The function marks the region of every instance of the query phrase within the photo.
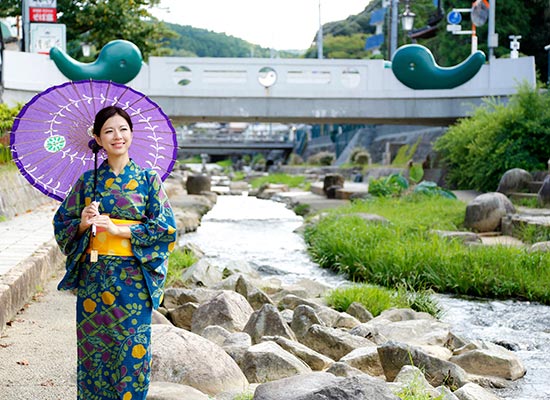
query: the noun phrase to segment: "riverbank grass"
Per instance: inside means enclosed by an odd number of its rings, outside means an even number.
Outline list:
[[[421,291],[409,290],[403,285],[395,290],[384,288],[380,286],[367,284],[353,284],[348,286],[340,287],[330,291],[326,298],[327,304],[333,308],[341,312],[345,312],[352,303],[356,302],[361,304],[369,310],[374,317],[378,316],[384,311],[391,308],[410,308],[420,312],[426,312],[437,318],[441,317],[442,312],[437,303],[431,296],[432,291]]]
[[[170,254],[169,258],[168,269],[165,286],[168,287],[182,287],[183,285],[181,278],[183,271],[198,261],[198,258],[190,251],[183,249],[176,249]]]
[[[355,282],[364,282],[394,288],[404,285],[415,290],[432,290],[436,292],[492,298],[516,298],[550,304],[550,255],[542,252],[529,252],[525,249],[505,246],[466,246],[461,241],[441,238],[432,230],[465,230],[462,226],[466,205],[459,201],[436,196],[414,194],[398,198],[377,198],[355,202],[350,205],[333,210],[317,223],[306,228],[304,235],[311,258],[322,267],[339,271]],[[388,224],[367,222],[361,215],[366,213],[383,216],[389,220]]]
[[[286,185],[290,188],[300,188],[306,191],[309,190],[311,184],[307,182],[305,176],[297,175],[291,175],[280,173],[275,173],[264,176],[254,178],[250,181],[250,185],[254,188],[257,189],[266,184],[282,184]]]

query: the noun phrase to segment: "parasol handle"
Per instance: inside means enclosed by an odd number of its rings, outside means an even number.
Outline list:
[[[94,172],[93,195],[93,201],[96,201],[97,189],[98,172],[97,163],[97,155],[99,151],[102,147],[93,139],[89,141],[88,145],[94,154]],[[95,238],[97,230],[97,229],[95,225],[96,224],[92,224],[92,234]]]

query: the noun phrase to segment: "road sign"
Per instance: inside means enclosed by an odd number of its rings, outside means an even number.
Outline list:
[[[450,24],[454,24],[454,25],[458,24],[462,21],[462,17],[460,13],[458,11],[454,11],[454,10],[450,12],[449,12],[447,16],[447,22]]]

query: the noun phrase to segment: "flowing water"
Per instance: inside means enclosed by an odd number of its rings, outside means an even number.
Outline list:
[[[218,196],[218,202],[210,212],[203,216],[201,225],[196,232],[183,235],[181,244],[194,243],[206,253],[208,258],[223,265],[223,261],[247,261],[265,276],[275,276],[285,283],[293,283],[302,278],[314,279],[334,287],[347,282],[344,278],[321,268],[309,259],[303,238],[293,231],[302,225],[303,219],[280,203],[244,196]],[[476,299],[464,299],[438,295],[437,299],[444,310],[443,320],[451,324],[454,333],[468,339],[485,340],[501,344],[515,351],[527,369],[527,375],[513,384],[510,388],[496,391],[500,398],[514,400],[550,400],[550,307],[526,302],[504,301],[487,301]]]

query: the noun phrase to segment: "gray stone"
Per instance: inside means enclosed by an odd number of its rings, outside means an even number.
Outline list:
[[[291,325],[292,330],[299,339],[305,335],[310,327],[315,324],[323,324],[312,307],[307,305],[300,305],[294,309]]]
[[[537,200],[539,205],[542,206],[547,206],[550,202],[550,175],[549,175],[544,178],[542,185],[537,194]]]
[[[500,400],[500,398],[491,392],[474,383],[468,383],[463,386],[454,392],[454,395],[460,400]]]
[[[244,391],[249,386],[246,378],[234,360],[217,345],[191,332],[179,328],[166,325],[152,325],[152,358],[151,377],[152,381],[166,381],[191,386],[205,394],[212,395],[229,390],[237,390]]]
[[[533,179],[532,175],[527,171],[523,169],[519,168],[514,168],[505,172],[501,178],[498,186],[496,192],[502,193],[506,195],[516,192],[522,192],[526,190],[529,186]]]
[[[417,347],[391,341],[382,344],[378,348],[378,352],[380,359],[387,381],[393,381],[404,365],[413,365],[423,370],[427,379],[432,386],[448,385],[460,387],[469,381],[466,372],[459,366],[453,363],[432,356]]]
[[[504,194],[494,192],[492,193],[486,193],[478,196],[467,205],[466,210],[464,223],[466,227],[478,232],[486,232],[499,231],[502,218],[508,214],[517,212],[512,203]]]
[[[188,175],[186,183],[186,189],[188,194],[193,195],[197,195],[203,192],[211,192],[211,178],[207,175]]]
[[[209,396],[190,386],[167,382],[151,382],[147,396],[147,400],[180,400],[183,398],[186,400],[210,400]]]
[[[228,291],[223,291],[211,300],[200,305],[193,315],[192,324],[192,331],[196,333],[200,334],[204,328],[210,325],[219,325],[231,332],[237,332],[242,331],[247,322],[254,311],[244,297],[236,292]]]
[[[372,342],[366,339],[335,328],[328,327],[315,324],[310,327],[304,336],[299,339],[301,343],[322,354],[334,360],[339,360],[344,356],[357,348],[367,346],[376,346]]]
[[[272,304],[266,304],[259,310],[254,312],[250,317],[243,331],[250,335],[254,344],[259,343],[263,336],[281,336],[292,340],[296,340],[296,337],[288,325],[283,319],[277,309]]]
[[[274,342],[268,341],[251,346],[244,355],[242,363],[242,370],[250,383],[263,383],[288,377],[294,375],[312,372],[308,365],[295,356],[285,350]]]
[[[183,272],[181,278],[185,285],[189,286],[191,285],[201,287],[209,287],[214,285],[223,279],[222,271],[216,266],[212,264],[206,259],[201,259],[192,265]]]
[[[180,306],[179,306],[174,309],[169,310],[168,318],[174,325],[183,329],[191,330],[191,327],[193,314],[197,310],[199,305],[195,303],[186,303]]]
[[[278,344],[284,349],[297,357],[306,363],[312,370],[317,371],[325,370],[329,366],[335,361],[321,354],[298,342],[279,336],[265,336],[261,339],[264,341],[272,341]]]
[[[360,303],[356,302],[352,302],[346,311],[348,314],[356,318],[362,323],[370,321],[373,317],[372,313],[364,306]]]

